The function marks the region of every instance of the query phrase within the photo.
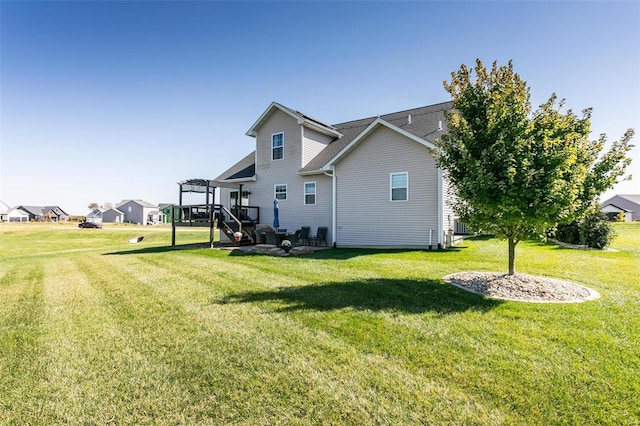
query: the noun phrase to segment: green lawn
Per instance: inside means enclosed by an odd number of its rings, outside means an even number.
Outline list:
[[[187,246],[208,240],[208,230],[181,229],[177,241],[182,250],[169,250],[170,232],[142,226],[79,230],[72,225],[0,224],[0,424],[402,424],[548,425],[553,424],[640,424],[640,224],[616,224],[615,252],[576,251],[543,244],[521,244],[516,252],[518,271],[570,280],[599,291],[602,299],[580,304],[535,304],[490,300],[444,284],[441,277],[460,270],[506,271],[506,243],[495,240],[466,241],[463,247],[437,252],[333,249],[301,257],[277,258]],[[130,245],[126,240],[140,234],[147,236],[142,244]]]

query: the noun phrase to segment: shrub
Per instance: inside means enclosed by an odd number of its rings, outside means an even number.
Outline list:
[[[588,210],[579,220],[563,225],[559,225],[555,233],[555,238],[565,243],[585,245],[592,248],[602,249],[608,246],[616,235],[606,215],[594,207]]]
[[[555,232],[555,238],[563,242],[573,244],[579,244],[580,240],[580,234],[578,224],[575,220],[573,223],[567,224],[558,225],[558,226]]]
[[[590,209],[579,222],[580,243],[588,246],[594,248],[602,249],[608,246],[612,241],[615,235],[614,231],[606,215],[597,209]]]

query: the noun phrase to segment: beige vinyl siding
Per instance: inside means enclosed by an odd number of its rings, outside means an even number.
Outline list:
[[[429,230],[432,229],[432,245],[438,245],[438,175],[434,160],[429,150],[424,146],[383,126],[375,130],[364,140],[336,164],[337,188],[337,245],[343,247],[410,247],[423,248],[429,246]],[[408,172],[409,190],[408,201],[398,202],[390,202],[390,174]]]
[[[252,192],[249,196],[250,205],[260,207],[260,223],[272,226],[273,222],[273,211],[274,189],[276,184],[287,184],[287,200],[279,200],[279,217],[280,227],[292,232],[303,226],[310,226],[315,234],[317,226],[327,226],[331,238],[332,226],[332,178],[323,174],[308,176],[299,176],[298,171],[301,167],[302,149],[302,130],[296,119],[277,109],[257,131],[256,142],[256,181],[243,184],[243,189]],[[284,160],[271,160],[271,134],[284,132]],[[316,182],[316,205],[304,205],[304,182]],[[222,188],[220,200],[226,206],[229,201],[229,188]]]
[[[323,150],[334,138],[320,133],[311,129],[303,127],[303,138],[302,161],[301,167],[305,166]]]
[[[443,179],[443,223],[442,228],[446,234],[451,227],[453,229],[456,216],[453,210],[452,205],[454,200],[454,196],[451,190],[451,183],[444,174]]]

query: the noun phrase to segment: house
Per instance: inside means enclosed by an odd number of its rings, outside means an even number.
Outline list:
[[[447,245],[447,232],[454,227],[455,218],[448,202],[449,196],[448,185],[432,154],[435,140],[446,132],[445,111],[452,109],[452,103],[448,102],[331,125],[273,101],[245,134],[255,139],[255,150],[214,179],[220,190],[220,203],[227,206],[254,207],[259,210],[260,223],[272,226],[275,214],[274,200],[278,201],[278,217],[280,227],[292,230],[309,225],[314,232],[320,225],[328,228],[328,243],[339,247],[427,248]]]
[[[117,210],[121,211],[124,215],[124,221],[126,222],[140,224],[158,224],[161,220],[161,215],[157,205],[141,200],[124,200],[116,205]]]
[[[86,220],[87,222],[98,223],[102,223],[103,221],[103,212],[101,209],[97,208],[95,209],[94,209],[86,215]]]
[[[615,220],[617,215],[622,211],[625,215],[625,221],[640,221],[640,194],[629,194],[627,195],[616,195],[600,203],[600,210],[604,212],[610,219]]]
[[[103,223],[123,223],[125,219],[125,214],[121,211],[115,208],[111,208],[102,212],[102,219]]]
[[[2,201],[0,199],[0,222],[3,222],[8,221],[8,212],[13,208],[8,205]]]
[[[69,215],[63,210],[58,206],[25,206],[21,205],[16,207],[24,212],[28,215],[29,221],[52,221],[50,222],[69,221]]]
[[[29,222],[30,218],[30,217],[29,213],[28,213],[23,210],[16,207],[8,211],[6,217],[7,217],[7,221],[12,222]]]
[[[170,223],[172,222],[173,212],[173,204],[167,203],[159,203],[158,208],[162,214],[161,217],[162,223]]]

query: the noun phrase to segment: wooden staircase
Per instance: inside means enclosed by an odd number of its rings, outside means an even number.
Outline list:
[[[256,229],[256,223],[249,217],[242,214],[241,211],[235,214],[233,213],[225,207],[221,207],[220,216],[218,222],[219,229],[233,242],[238,246],[249,245],[253,245],[257,244],[258,240]],[[235,237],[236,232],[243,234],[238,242]]]

